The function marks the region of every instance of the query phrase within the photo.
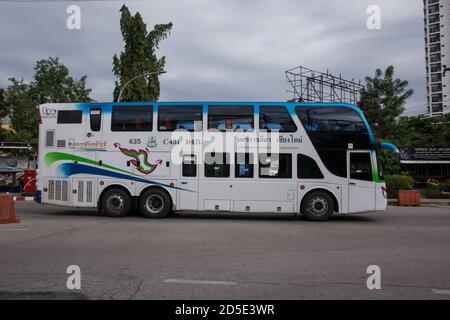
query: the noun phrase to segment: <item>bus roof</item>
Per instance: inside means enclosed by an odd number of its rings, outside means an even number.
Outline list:
[[[190,105],[201,104],[208,104],[231,105],[261,104],[280,105],[285,105],[324,106],[342,106],[353,107],[357,108],[357,106],[348,103],[330,102],[293,102],[271,101],[143,101],[141,102],[82,102],[66,103],[69,104],[98,105],[112,104],[117,105],[129,105],[158,104]],[[65,103],[50,103],[47,105],[60,105]]]

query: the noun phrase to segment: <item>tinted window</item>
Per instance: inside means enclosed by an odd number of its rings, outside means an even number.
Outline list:
[[[206,153],[205,156],[205,177],[229,177],[230,175],[229,155],[225,153]]]
[[[300,106],[296,108],[296,112],[305,128],[308,131],[328,132],[332,131],[345,132],[367,132],[367,129],[360,115],[354,109],[343,107],[306,107]]]
[[[324,177],[322,173],[315,160],[312,158],[308,156],[302,154],[298,154],[297,157],[297,170],[298,178],[301,179],[323,179]]]
[[[270,155],[260,154],[259,157],[259,177],[264,178],[292,178],[292,158],[291,154],[274,154]]]
[[[57,123],[60,124],[78,124],[82,122],[82,111],[80,110],[59,110],[57,116]]]
[[[371,181],[373,180],[372,175],[372,170],[370,153],[350,153],[350,178],[358,180]]]
[[[377,152],[377,162],[378,176],[380,180],[384,180],[384,170],[381,162],[381,158],[379,152]]]
[[[295,124],[290,115],[284,106],[260,106],[260,129],[264,129],[270,132],[271,131],[277,130],[280,132],[296,132],[297,128]]]
[[[152,131],[153,106],[114,106],[112,109],[112,114],[111,131]]]
[[[331,173],[337,176],[347,178],[347,154],[345,149],[318,149],[319,156],[326,167]]]
[[[253,159],[253,155],[247,154],[249,153],[237,153],[239,154],[235,154],[235,177],[238,178],[253,178],[254,174],[253,172],[254,168]]]
[[[208,129],[217,129],[221,131],[234,130],[249,130],[254,128],[254,121],[253,106],[208,106]]]
[[[100,131],[101,127],[101,109],[97,108],[93,108],[95,109],[90,109],[90,125],[91,131],[96,131],[94,132]]]
[[[183,129],[189,131],[202,131],[202,120],[203,110],[202,106],[158,106],[158,131],[173,131],[179,129]]]
[[[183,155],[182,172],[182,176],[187,177],[196,177],[197,175],[197,168],[196,159],[195,155]]]

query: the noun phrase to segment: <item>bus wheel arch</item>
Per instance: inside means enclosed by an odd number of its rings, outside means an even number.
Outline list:
[[[163,218],[167,216],[172,213],[173,209],[173,200],[171,194],[165,188],[158,186],[150,186],[144,189],[143,189],[139,196],[139,210],[141,214],[148,218],[156,219]]]
[[[98,207],[99,211],[105,212],[108,216],[113,217],[123,217],[127,215],[131,212],[133,205],[131,192],[124,186],[119,184],[113,184],[106,187],[100,194],[98,203]]]
[[[328,189],[319,187],[314,189],[310,190],[304,195],[300,204],[300,212],[305,216],[307,220],[314,221],[326,221],[330,219],[331,215],[335,212],[339,212],[339,204],[336,195]],[[320,209],[316,210],[311,210],[312,206],[316,206]]]

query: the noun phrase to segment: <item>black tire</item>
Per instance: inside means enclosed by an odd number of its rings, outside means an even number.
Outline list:
[[[122,189],[118,188],[113,188],[106,191],[102,196],[101,202],[102,208],[107,216],[117,218],[123,217],[127,215],[131,212],[132,208],[132,200],[128,193]]]
[[[171,213],[172,209],[172,202],[170,196],[164,191],[160,189],[150,189],[145,192],[139,199],[139,205],[140,211],[145,217],[154,219],[158,219],[163,218],[167,216]]]
[[[330,219],[334,211],[334,202],[332,198],[328,193],[321,191],[313,191],[304,198],[302,202],[301,210],[306,219],[310,221],[326,221]]]

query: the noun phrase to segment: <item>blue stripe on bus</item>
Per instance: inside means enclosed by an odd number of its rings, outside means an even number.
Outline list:
[[[130,180],[147,184],[162,186],[169,188],[181,190],[190,192],[194,192],[194,191],[164,184],[153,181],[131,176],[124,174],[111,171],[103,169],[82,164],[70,163],[65,163],[58,165],[57,169],[58,175],[62,176],[67,177],[78,174],[86,174],[111,177],[121,179]]]

